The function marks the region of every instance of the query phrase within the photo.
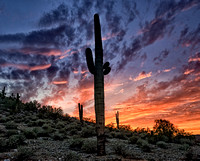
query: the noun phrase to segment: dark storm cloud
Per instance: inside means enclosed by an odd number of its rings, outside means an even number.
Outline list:
[[[155,13],[156,17],[163,16],[165,15],[166,16],[169,18],[173,17],[177,12],[179,12],[190,9],[190,8],[200,4],[200,1],[198,0],[181,0],[177,2],[177,1],[172,0],[164,1],[166,0],[162,1],[161,1]]]
[[[67,25],[61,25],[61,26],[54,28],[49,29],[45,29],[34,31],[31,32],[26,34],[22,33],[13,34],[5,35],[0,35],[0,42],[5,43],[14,42],[19,43],[23,43],[24,45],[28,45],[35,46],[33,45],[46,46],[52,45],[55,46],[62,46],[66,45],[66,41],[69,45],[70,41],[74,41],[74,29],[71,27]]]
[[[195,30],[190,32],[184,33],[186,34],[181,34],[181,35],[178,41],[178,45],[181,44],[184,46],[189,47],[187,46],[191,46],[193,48],[199,45],[200,41],[200,23]]]
[[[138,56],[138,53],[139,51],[142,47],[141,41],[138,37],[137,39],[133,40],[132,44],[128,47],[124,47],[122,51],[123,51],[122,56],[121,62],[120,60],[118,63],[116,64],[118,64],[116,72],[117,71],[122,70],[127,64],[130,61],[134,58]]]
[[[162,19],[158,18],[160,19],[155,19],[150,22],[146,23],[145,27],[142,30],[143,34],[142,41],[143,41],[145,46],[152,44],[157,40],[163,38],[166,33],[166,29],[170,22],[171,21],[166,19]]]
[[[16,33],[18,34],[10,34],[4,35],[0,35],[0,42],[3,43],[8,43],[19,42],[23,42],[25,38],[25,34],[21,33]]]
[[[49,26],[54,25],[58,23],[59,24],[66,23],[66,21],[69,21],[68,17],[69,19],[70,17],[70,10],[69,12],[68,6],[64,5],[66,4],[62,4],[60,5],[55,9],[47,13],[44,13],[42,17],[40,18],[39,22],[39,26]],[[70,23],[72,21],[70,18]]]
[[[169,54],[169,50],[166,49],[160,53],[159,56],[155,57],[153,60],[156,65],[159,65],[161,62],[162,64],[162,62],[166,57],[167,59],[167,57]]]

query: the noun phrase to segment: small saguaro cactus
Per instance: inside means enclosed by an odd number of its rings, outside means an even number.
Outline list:
[[[16,101],[18,104],[20,100],[20,96],[19,93],[17,93]]]
[[[116,117],[117,129],[119,129],[119,112],[117,111],[116,115],[115,113]]]
[[[1,94],[1,98],[4,99],[6,95],[5,90],[5,85],[4,87]]]
[[[105,155],[105,136],[104,132],[105,126],[105,112],[104,93],[104,75],[106,75],[110,72],[111,68],[109,67],[110,63],[108,62],[107,61],[104,65],[103,62],[103,52],[101,34],[101,28],[98,14],[94,14],[94,21],[95,41],[95,63],[94,63],[91,49],[87,48],[85,52],[86,54],[87,65],[90,72],[90,73],[94,75],[94,88],[95,106],[96,122],[97,142],[97,154],[100,155]]]
[[[79,102],[78,104],[79,112],[79,118],[81,123],[83,123],[83,104],[82,106]]]

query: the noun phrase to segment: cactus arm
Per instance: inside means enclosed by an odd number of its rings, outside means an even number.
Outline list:
[[[90,72],[90,73],[94,75],[95,69],[95,68],[93,60],[92,52],[90,48],[87,48],[85,52],[86,54],[86,59],[88,68]]]
[[[111,70],[110,66],[109,68],[110,63],[108,62],[106,62],[103,66],[103,74],[105,75],[109,74],[109,73]]]

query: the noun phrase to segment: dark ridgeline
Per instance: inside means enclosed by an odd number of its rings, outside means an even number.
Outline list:
[[[117,129],[119,129],[119,112],[117,110],[116,117]]]
[[[93,62],[93,58],[91,49],[87,48],[85,52],[86,54],[87,65],[90,72],[90,73],[94,75],[94,88],[95,106],[96,122],[97,142],[97,154],[100,155],[105,155],[105,136],[104,132],[105,126],[105,112],[104,93],[104,75],[106,75],[110,72],[111,68],[109,67],[110,63],[106,62],[103,66],[103,52],[101,34],[101,28],[98,14],[94,14],[94,21],[95,41],[95,63]]]
[[[78,104],[79,114],[79,118],[82,125],[83,123],[83,104],[82,106],[79,102]]]

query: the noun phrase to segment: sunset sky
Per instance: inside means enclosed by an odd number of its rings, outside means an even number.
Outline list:
[[[119,110],[120,124],[130,124],[132,128],[141,127],[148,127],[152,128],[155,119],[165,119],[169,120],[180,128],[184,128],[185,130],[194,134],[200,134],[200,0],[66,0],[0,0],[0,89],[6,86],[7,97],[13,93],[20,93],[22,101],[37,100],[43,104],[48,104],[57,107],[62,107],[64,111],[72,116],[78,116],[77,104],[80,103],[84,105],[84,117],[95,119],[94,106],[93,75],[89,73],[86,63],[85,50],[89,46],[94,52],[94,33],[93,14],[98,13],[100,17],[104,54],[104,62],[109,61],[111,65],[111,72],[105,76],[105,90],[106,124],[111,122],[115,123],[115,113]]]

